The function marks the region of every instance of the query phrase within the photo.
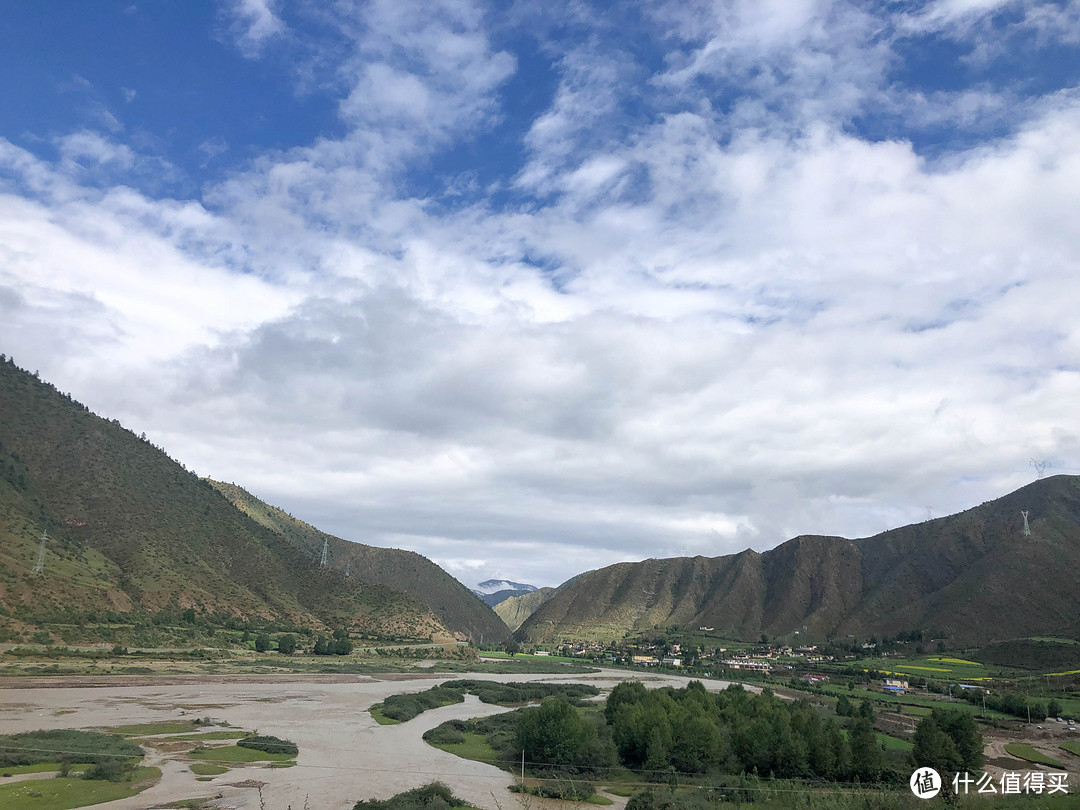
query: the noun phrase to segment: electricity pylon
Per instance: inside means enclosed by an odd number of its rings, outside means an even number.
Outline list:
[[[38,553],[34,569],[34,573],[41,574],[43,571],[45,548],[47,537],[47,530],[44,530],[41,539]]]

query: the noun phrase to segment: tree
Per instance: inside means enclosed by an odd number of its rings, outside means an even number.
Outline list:
[[[1049,716],[1056,717],[1060,717],[1062,712],[1061,704],[1056,699],[1050,699],[1047,705],[1047,711]]]
[[[984,761],[983,751],[984,743],[973,717],[970,713],[954,710],[935,709],[932,715],[937,724],[953,743],[958,759],[957,770],[972,772],[980,770]]]
[[[316,655],[327,655],[331,653],[328,640],[325,635],[320,634],[315,641],[312,652]]]
[[[851,759],[853,775],[857,777],[862,781],[872,781],[876,780],[881,770],[881,749],[872,725],[869,721],[861,717],[853,723],[850,732]]]
[[[858,716],[866,720],[873,725],[874,719],[874,712],[872,704],[869,699],[865,699],[859,704]]]
[[[265,633],[257,635],[255,642],[255,650],[258,652],[267,652],[271,646],[271,639],[269,635]]]
[[[961,770],[962,761],[954,743],[950,736],[944,732],[933,714],[920,720],[913,737],[913,749],[910,756],[910,762],[914,768],[930,767],[942,774],[953,773]]]
[[[556,698],[544,702],[540,707],[523,712],[518,724],[516,736],[516,748],[523,751],[526,760],[536,763],[570,766],[582,764],[581,759],[588,745],[590,728],[568,701],[562,698]]]
[[[839,716],[852,716],[852,707],[851,702],[846,695],[841,695],[837,701],[836,710],[836,714]]]
[[[639,703],[646,697],[647,691],[646,687],[640,681],[623,681],[616,685],[607,699],[605,707],[605,715],[608,722],[613,723],[618,708],[622,705]]]
[[[295,651],[297,647],[297,641],[295,636],[291,634],[282,635],[278,640],[278,648],[279,652],[285,655],[292,655]]]

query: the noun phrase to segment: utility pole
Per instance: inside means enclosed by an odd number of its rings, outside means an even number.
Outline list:
[[[34,569],[34,573],[41,574],[43,571],[45,548],[47,537],[47,530],[43,530],[38,553]]]

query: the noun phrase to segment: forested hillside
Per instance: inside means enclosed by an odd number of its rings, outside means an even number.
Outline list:
[[[358,630],[417,637],[448,636],[448,629],[428,607],[400,590],[363,584],[333,568],[320,568],[316,557],[237,509],[214,487],[114,421],[106,420],[5,359],[0,365],[0,603],[6,623],[32,627],[38,617],[68,615],[75,621],[95,611],[161,610],[166,607],[280,619],[306,626],[348,625]],[[42,533],[48,531],[41,574],[34,573]]]
[[[239,509],[260,524],[278,533],[310,559],[321,559],[324,540],[327,545],[327,566],[343,573],[347,572],[350,579],[364,584],[389,586],[407,593],[430,608],[439,619],[452,631],[478,640],[501,641],[507,636],[507,629],[496,614],[465,586],[427,558],[408,550],[382,548],[349,541],[327,534],[275,507],[265,503],[234,483],[209,482]]]

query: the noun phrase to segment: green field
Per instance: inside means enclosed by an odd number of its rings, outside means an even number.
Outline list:
[[[1080,756],[1080,741],[1068,741],[1060,744],[1059,747],[1068,752],[1077,756]]]
[[[232,730],[228,731],[221,731],[176,735],[161,738],[161,741],[215,741],[237,739],[250,736],[251,732],[242,730]]]
[[[498,765],[497,758],[497,752],[487,743],[485,735],[473,732],[464,732],[465,741],[460,743],[440,744],[428,742],[429,745],[463,758]]]
[[[1064,769],[1064,764],[1059,761],[1048,756],[1039,751],[1032,746],[1026,743],[1010,743],[1005,745],[1005,749],[1007,753],[1023,760],[1056,768]]]
[[[271,761],[280,762],[294,759],[296,755],[286,754],[277,754],[236,746],[220,746],[206,751],[189,753],[191,758],[213,762],[250,762]]]
[[[161,774],[159,768],[141,767],[136,769],[133,781],[119,783],[103,780],[87,780],[79,778],[58,778],[20,782],[7,785],[0,785],[0,810],[67,810],[133,796],[158,780]]]
[[[388,717],[381,712],[381,704],[375,704],[369,708],[369,712],[372,717],[380,725],[390,725],[399,724],[401,721]]]
[[[193,731],[198,728],[193,721],[165,721],[161,722],[126,725],[106,728],[107,732],[127,737],[135,737],[170,734],[179,734]]]
[[[205,762],[192,763],[189,768],[191,772],[201,776],[218,775],[226,772],[229,770],[226,766]]]
[[[853,662],[849,665],[866,670],[876,670],[887,673],[912,678],[922,677],[935,680],[950,681],[978,682],[992,679],[1000,670],[996,667],[991,669],[980,663],[961,658],[942,655],[943,656],[927,656],[911,659],[893,659],[869,658]]]
[[[912,750],[914,746],[912,742],[880,732],[875,732],[878,741],[886,750],[901,751],[907,752]],[[846,740],[849,736],[848,728],[839,730]]]
[[[43,773],[59,771],[61,767],[60,762],[46,762],[29,765],[0,767],[0,775],[7,776],[32,773]],[[80,763],[71,765],[71,769],[76,772],[83,771],[91,766],[86,763]]]
[[[857,688],[852,690],[837,684],[829,684],[822,688],[826,693],[835,697],[846,695],[853,700],[870,699],[868,700],[889,704],[891,709],[897,710],[902,706],[905,713],[923,716],[934,708],[948,708],[996,719],[1016,719],[999,711],[988,709],[984,712],[981,706],[967,703],[937,699],[932,695],[921,695],[912,694],[900,695]]]
[[[523,653],[510,654],[502,651],[482,651],[478,654],[485,658],[491,658],[520,661],[552,661],[575,664],[588,664],[592,662],[587,659],[570,657],[555,655],[539,655]]]

